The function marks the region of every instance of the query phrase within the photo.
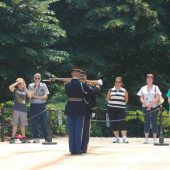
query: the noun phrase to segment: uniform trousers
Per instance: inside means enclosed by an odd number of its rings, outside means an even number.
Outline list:
[[[84,121],[83,133],[82,138],[82,145],[81,150],[84,152],[86,152],[88,147],[89,140],[90,134],[91,118],[91,113],[89,109],[88,113],[86,113]]]
[[[80,154],[81,152],[82,139],[82,135],[84,119],[84,115],[75,115],[67,114],[67,125],[68,129],[69,145],[69,149],[72,154]]]

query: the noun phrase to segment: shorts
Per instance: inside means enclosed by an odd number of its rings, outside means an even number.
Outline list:
[[[125,110],[124,108],[120,108],[108,107],[109,119],[113,121],[111,123],[110,121],[111,129],[114,131],[122,131],[127,129],[125,119],[124,121],[126,114]],[[116,120],[120,120],[121,121],[116,121]]]
[[[23,127],[28,125],[27,116],[27,112],[25,112],[14,110],[13,112],[11,124],[15,126],[19,126]]]

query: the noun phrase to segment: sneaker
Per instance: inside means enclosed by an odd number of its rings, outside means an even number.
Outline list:
[[[155,137],[153,140],[153,144],[159,143],[158,142],[156,138]]]
[[[24,136],[21,140],[21,143],[30,143],[30,141],[25,137]]]
[[[123,138],[122,143],[128,143],[130,142],[126,139],[128,138]]]
[[[11,144],[15,143],[15,138],[13,137],[11,137],[9,141],[10,145]]]
[[[120,143],[120,142],[119,138],[117,138],[115,137],[113,141],[113,143]]]
[[[149,143],[147,138],[145,138],[143,144],[148,144]]]
[[[33,143],[40,143],[40,140],[37,138],[36,137],[33,141]]]

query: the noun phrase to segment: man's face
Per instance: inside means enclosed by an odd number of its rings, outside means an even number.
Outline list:
[[[82,79],[87,79],[87,75],[85,74],[84,73],[82,77],[84,78]]]
[[[35,83],[39,83],[41,80],[41,76],[39,75],[35,75],[34,78]]]
[[[81,75],[81,73],[77,71],[74,71],[70,74],[74,77],[80,77]]]

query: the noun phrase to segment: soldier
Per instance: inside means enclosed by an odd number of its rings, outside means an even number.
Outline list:
[[[73,68],[72,71],[71,76],[72,74],[72,80],[69,82],[65,84],[65,92],[68,98],[68,101],[65,108],[65,112],[67,116],[68,137],[69,139],[69,149],[72,155],[73,154],[81,154],[82,136],[83,126],[84,120],[84,116],[86,112],[85,109],[85,91],[86,91],[92,94],[93,90],[89,88],[85,83],[84,86],[80,80],[79,81],[81,74],[81,69],[77,68]]]
[[[90,135],[90,131],[91,119],[92,115],[95,116],[95,113],[97,109],[96,104],[96,96],[100,89],[100,87],[103,83],[102,80],[98,80],[96,85],[89,83],[91,81],[87,81],[87,70],[83,70],[82,73],[82,78],[84,82],[87,82],[86,85],[89,86],[90,90],[91,88],[93,92],[92,93],[90,92],[91,93],[86,92],[85,95],[85,97],[86,101],[85,99],[86,112],[84,122],[83,130],[82,141],[82,145],[81,147],[82,153],[86,153],[87,151],[89,140]],[[85,85],[84,83],[83,86]]]
[[[72,155],[73,154],[81,154],[81,140],[83,124],[84,117],[85,111],[84,98],[84,94],[82,89],[81,82],[79,81],[81,70],[78,68],[73,68],[71,73],[72,77],[73,77],[71,81],[65,84],[65,92],[68,98],[68,101],[66,105],[65,110],[67,117],[68,139],[69,137],[69,149]]]

